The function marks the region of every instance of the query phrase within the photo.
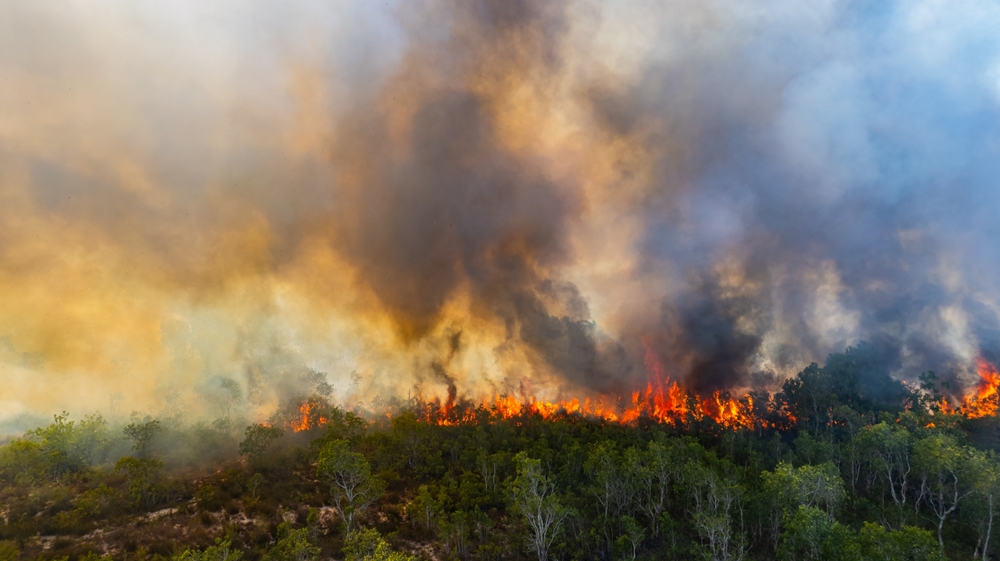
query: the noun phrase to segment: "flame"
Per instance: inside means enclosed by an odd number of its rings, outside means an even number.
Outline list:
[[[1000,386],[1000,374],[996,368],[984,359],[980,358],[977,365],[977,371],[980,378],[979,382],[974,393],[966,396],[963,400],[960,411],[969,418],[979,418],[989,416],[995,416],[1000,406],[1000,394],[998,390]]]
[[[547,420],[569,416],[582,416],[622,424],[635,424],[644,419],[673,425],[678,427],[710,419],[720,426],[736,429],[745,429],[768,426],[764,419],[759,418],[753,413],[754,402],[750,396],[735,400],[730,394],[717,391],[706,397],[701,397],[671,380],[647,341],[645,361],[647,380],[645,388],[631,392],[627,398],[609,395],[551,401],[538,399],[532,395],[530,381],[523,381],[520,397],[507,394],[496,395],[476,405],[472,403],[457,404],[454,394],[450,391],[446,402],[442,404],[438,398],[428,400],[418,399],[418,417],[426,422],[441,425],[454,425],[477,421],[482,413],[498,419],[514,419],[519,417],[537,415]]]
[[[442,404],[439,399],[419,400],[416,407],[418,418],[432,424],[448,426],[479,422],[481,413],[496,419],[508,420],[537,415],[546,420],[568,417],[588,417],[619,424],[636,424],[642,419],[669,424],[679,427],[709,419],[722,426],[734,429],[744,429],[768,425],[752,413],[753,401],[748,395],[740,401],[718,391],[703,399],[673,383],[662,392],[645,390],[632,393],[631,399],[627,401],[608,396],[580,399],[576,398],[552,401],[538,399],[532,396],[518,397],[507,394],[497,395],[480,403]]]
[[[791,428],[797,423],[796,417],[765,394],[763,402],[755,403],[754,394],[736,398],[728,392],[716,391],[707,396],[701,396],[674,381],[667,375],[663,366],[648,345],[645,360],[647,375],[646,386],[625,396],[605,395],[549,401],[533,396],[530,380],[522,381],[520,395],[498,394],[478,403],[457,398],[455,389],[451,385],[446,399],[417,397],[411,404],[418,419],[426,423],[444,426],[455,426],[493,420],[515,420],[535,416],[548,420],[572,417],[581,417],[634,426],[643,421],[667,424],[680,428],[707,421],[731,430],[752,430],[760,428]],[[963,398],[960,406],[955,408],[947,398],[942,398],[937,412],[944,415],[959,414],[969,418],[995,416],[1000,410],[1000,372],[987,361],[980,359],[977,366],[980,381],[975,391]],[[285,428],[298,432],[321,428],[329,422],[329,404],[319,398],[310,398],[302,401],[286,415]],[[390,421],[398,411],[382,411]],[[926,426],[933,429],[936,423],[930,422]]]
[[[307,399],[300,403],[298,409],[298,416],[288,420],[284,423],[286,428],[295,432],[300,432],[322,427],[326,425],[329,420],[326,415],[327,406],[323,403],[316,399]]]

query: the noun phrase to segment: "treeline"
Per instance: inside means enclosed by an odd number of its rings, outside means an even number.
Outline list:
[[[1000,508],[1000,465],[995,453],[1000,425],[995,417],[969,419],[940,409],[942,389],[933,373],[924,374],[920,388],[909,388],[891,379],[874,349],[863,345],[829,357],[823,367],[813,364],[785,383],[778,395],[755,395],[754,403],[769,403],[756,427],[734,431],[704,418],[677,427],[644,420],[629,426],[570,416],[546,420],[534,414],[504,420],[481,408],[476,419],[453,425],[430,423],[412,410],[376,422],[325,404],[321,396],[311,396],[311,412],[325,420],[324,427],[296,434],[260,423],[238,432],[225,422],[191,427],[138,417],[125,426],[111,427],[97,416],[74,422],[65,417],[0,447],[2,517],[0,559],[186,559],[222,561],[425,558],[483,560],[516,559],[905,560],[998,559],[994,520]],[[780,411],[781,423],[765,418]]]

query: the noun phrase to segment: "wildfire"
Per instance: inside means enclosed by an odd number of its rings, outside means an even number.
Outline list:
[[[755,404],[753,394],[736,398],[725,392],[716,391],[706,396],[700,395],[670,379],[652,351],[647,350],[646,358],[647,382],[644,388],[625,396],[604,395],[581,399],[575,398],[550,401],[536,398],[529,382],[525,381],[520,389],[520,395],[500,394],[479,402],[458,399],[454,385],[450,383],[447,400],[417,398],[411,405],[418,419],[429,424],[451,426],[495,420],[511,420],[534,416],[547,420],[569,417],[583,417],[624,424],[637,424],[644,420],[671,425],[680,428],[709,420],[722,427],[735,430],[790,427],[796,424],[796,417],[779,404],[764,397],[764,402]],[[946,396],[938,404],[938,413],[957,414],[970,418],[996,416],[1000,410],[1000,371],[985,360],[979,360],[977,369],[980,379],[975,391],[962,399],[960,406],[953,406]],[[313,397],[302,401],[286,410],[282,424],[287,429],[298,432],[321,428],[329,422],[329,405],[321,398]],[[399,410],[381,411],[390,421]]]
[[[568,416],[580,416],[600,419],[609,422],[633,424],[644,418],[657,422],[680,426],[710,418],[718,424],[730,428],[751,428],[763,422],[752,414],[753,401],[749,396],[739,401],[717,391],[703,400],[675,384],[671,384],[664,393],[648,390],[633,393],[629,402],[611,397],[549,401],[526,396],[520,398],[510,395],[498,395],[477,405],[445,405],[436,400],[422,402],[419,407],[419,417],[426,422],[439,425],[455,425],[478,421],[480,411],[498,419],[514,419],[519,417],[537,415],[547,420]]]
[[[521,397],[507,394],[495,396],[476,405],[472,403],[458,404],[450,387],[447,401],[443,404],[438,400],[420,401],[418,416],[426,422],[441,425],[454,425],[477,421],[480,411],[500,420],[536,415],[548,420],[562,416],[581,416],[632,425],[643,419],[680,426],[708,418],[725,427],[739,429],[762,426],[765,422],[753,414],[753,400],[749,395],[740,400],[718,391],[706,397],[700,397],[671,380],[648,343],[645,361],[648,380],[645,388],[634,392],[628,397],[604,396],[582,399],[576,398],[552,401],[538,399],[530,393],[530,384],[521,388]]]
[[[329,420],[325,414],[327,407],[325,403],[317,399],[308,399],[299,404],[297,416],[285,421],[285,427],[294,432],[300,432],[322,427],[326,425]]]
[[[974,394],[967,395],[964,399],[960,409],[963,414],[970,418],[978,418],[996,415],[1000,404],[1000,394],[998,390],[1000,386],[1000,374],[996,368],[984,359],[979,359],[977,369],[980,380]]]

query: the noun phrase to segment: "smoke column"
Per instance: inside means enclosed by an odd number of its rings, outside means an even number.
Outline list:
[[[126,409],[207,411],[233,386],[257,412],[272,408],[315,372],[325,372],[340,402],[410,394],[478,397],[527,389],[546,397],[627,392],[645,381],[644,357],[652,353],[672,378],[697,391],[742,388],[779,380],[862,339],[876,346],[896,378],[912,379],[926,369],[966,382],[978,357],[1000,359],[1000,227],[1000,6],[984,1],[821,2],[432,0],[163,3],[108,0],[76,3],[6,2],[0,12],[0,420],[28,412],[105,410],[116,393]]]

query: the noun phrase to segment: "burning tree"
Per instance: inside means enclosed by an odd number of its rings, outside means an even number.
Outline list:
[[[1000,408],[1000,372],[986,360],[980,359],[977,365],[977,372],[980,378],[974,393],[966,396],[963,400],[961,410],[968,418],[978,418],[995,416]]]

